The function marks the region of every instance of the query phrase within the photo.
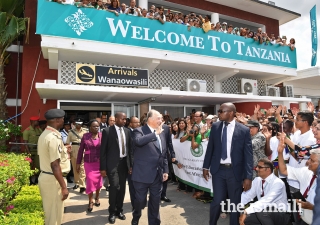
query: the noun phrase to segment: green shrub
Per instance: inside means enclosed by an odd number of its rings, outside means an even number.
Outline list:
[[[34,173],[30,168],[30,163],[31,159],[27,155],[23,154],[5,153],[0,153],[0,215],[2,216],[6,213],[8,205],[9,205],[9,201],[13,199],[18,192],[20,191],[21,187],[29,183],[29,177]]]
[[[30,225],[28,224],[37,225],[44,225],[44,214],[42,206],[42,202],[38,186],[24,186],[18,194],[15,199],[12,200],[7,208],[9,209],[9,212],[4,218],[2,222],[0,218],[0,223],[6,225]],[[11,205],[11,210],[10,208]]]
[[[3,143],[8,140],[13,136],[21,136],[22,134],[21,129],[21,125],[17,126],[14,124],[10,122],[3,122],[1,119],[0,121],[0,143],[1,143],[0,147],[0,151],[4,152],[7,150],[7,146]]]

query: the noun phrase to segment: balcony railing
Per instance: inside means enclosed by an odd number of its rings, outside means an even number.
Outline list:
[[[244,61],[290,68],[297,68],[296,55],[296,50],[292,51],[287,46],[259,44],[252,39],[213,31],[206,33],[200,28],[193,27],[189,30],[187,26],[168,22],[162,25],[159,21],[145,18],[121,14],[117,16],[113,13],[106,11],[97,10],[92,8],[78,8],[72,5],[64,5],[44,0],[38,0],[37,25],[37,34],[44,35],[88,40],[134,46],[162,50],[166,50],[199,55],[203,56],[223,58],[227,59]]]

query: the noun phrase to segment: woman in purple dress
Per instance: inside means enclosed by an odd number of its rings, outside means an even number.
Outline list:
[[[100,190],[102,186],[102,178],[100,174],[100,151],[101,139],[102,135],[99,131],[99,124],[97,120],[91,120],[88,125],[89,127],[89,133],[84,134],[82,138],[77,158],[77,165],[76,167],[77,171],[80,171],[80,166],[83,156],[84,158],[84,165],[86,176],[86,194],[88,194],[89,198],[88,212],[91,212],[93,208],[93,205],[100,206],[99,195]],[[94,190],[96,193],[95,198],[95,202],[93,202],[93,194]]]

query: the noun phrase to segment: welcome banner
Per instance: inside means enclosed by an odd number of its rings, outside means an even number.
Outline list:
[[[312,55],[311,66],[315,66],[317,62],[317,50],[318,46],[317,29],[316,11],[316,5],[311,9],[310,14],[311,32],[312,50]]]
[[[158,21],[134,16],[121,14],[117,17],[114,13],[88,8],[78,8],[72,5],[65,5],[43,0],[38,0],[37,25],[36,33],[42,35],[56,36],[89,40],[142,47],[188,53],[223,58],[271,65],[290,68],[297,68],[296,55],[296,51],[291,51],[288,46],[258,44],[253,39],[211,31],[204,33],[202,29],[193,27],[189,31],[187,26],[179,24],[167,22],[163,25]]]
[[[179,139],[173,139],[172,141],[174,150],[176,155],[176,159],[184,166],[180,169],[175,165],[173,165],[174,170],[175,174],[179,179],[180,181],[193,187],[207,192],[212,192],[212,183],[211,178],[207,181],[203,178],[202,173],[203,163],[207,147],[208,141],[202,142],[198,149],[193,150],[191,147],[191,143],[192,142],[188,141],[181,143]]]

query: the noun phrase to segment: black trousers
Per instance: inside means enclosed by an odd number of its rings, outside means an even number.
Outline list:
[[[135,196],[133,216],[133,220],[135,221],[139,221],[142,211],[146,204],[146,197],[149,190],[148,212],[148,224],[151,225],[160,225],[161,221],[160,220],[160,214],[159,210],[160,206],[160,198],[162,190],[162,176],[161,178],[158,174],[153,182],[154,183],[144,183],[133,181],[134,186],[135,190]]]
[[[290,213],[282,212],[257,212],[259,213],[248,214],[244,222],[245,224],[246,225],[286,225],[289,223],[290,219]]]
[[[126,157],[125,157],[120,160],[119,161],[117,168],[116,168],[109,172],[109,170],[107,173],[109,180],[110,185],[109,190],[109,214],[117,214],[123,211],[123,203],[125,195],[126,189],[126,181],[128,174],[128,170],[127,166]]]

